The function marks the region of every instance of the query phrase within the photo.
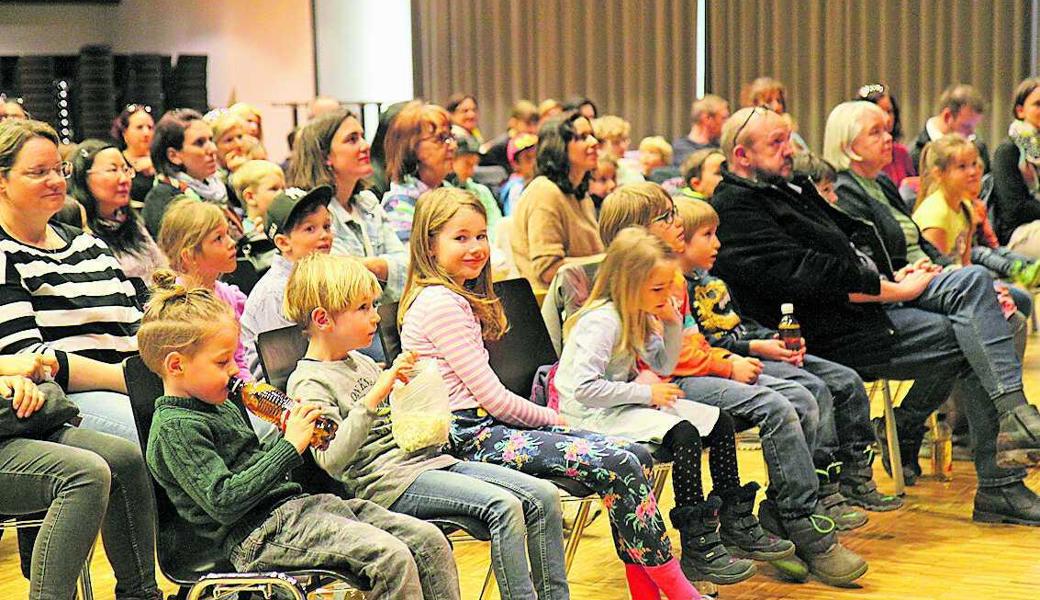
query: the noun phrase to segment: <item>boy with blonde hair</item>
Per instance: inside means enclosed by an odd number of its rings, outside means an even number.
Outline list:
[[[276,195],[285,189],[285,178],[283,170],[275,163],[264,160],[249,160],[231,175],[230,182],[236,197],[241,201],[245,208],[248,219],[242,223],[247,236],[254,231],[262,231],[264,215]]]

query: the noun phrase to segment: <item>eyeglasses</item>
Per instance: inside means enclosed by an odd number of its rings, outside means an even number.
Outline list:
[[[429,141],[444,146],[451,144],[458,144],[457,140],[451,132],[444,132],[446,133],[436,134],[421,138],[424,141]]]
[[[862,85],[857,92],[858,98],[865,100],[871,100],[876,99],[886,94],[887,92],[885,85],[880,83],[873,84]]]
[[[53,167],[40,169],[34,169],[21,171],[21,174],[28,179],[36,181],[44,181],[51,173],[59,175],[62,179],[66,179],[70,177],[73,171],[72,164],[66,160]]]
[[[151,114],[153,110],[151,106],[143,104],[138,104],[132,103],[126,105],[124,109],[128,114],[132,114],[141,111]]]
[[[669,225],[673,223],[675,219],[677,212],[673,203],[668,210],[650,221],[653,223],[661,222]]]
[[[126,175],[129,179],[133,179],[136,175],[136,170],[128,166],[121,167],[114,167],[106,169],[90,169],[85,172],[89,173],[93,173],[105,175],[120,174],[120,173]]]
[[[761,114],[763,115],[769,112],[773,112],[770,108],[760,104],[752,109],[742,124],[737,130],[733,140],[735,145],[738,139],[739,141],[739,136],[746,127],[755,114]]]

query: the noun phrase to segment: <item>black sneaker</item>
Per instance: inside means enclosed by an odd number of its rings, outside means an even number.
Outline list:
[[[875,456],[873,448],[868,446],[862,451],[851,451],[842,455],[844,465],[839,476],[841,494],[847,499],[848,503],[876,512],[885,512],[899,509],[904,505],[903,500],[897,496],[883,494],[879,492],[873,478],[872,464]]]
[[[670,517],[674,527],[679,531],[682,551],[680,565],[685,576],[691,581],[709,581],[716,584],[725,585],[741,582],[753,576],[756,571],[754,563],[750,560],[733,558],[722,543],[719,533],[719,512],[722,502],[717,496],[711,496],[700,505],[679,507],[671,510]]]
[[[733,556],[765,561],[778,560],[791,556],[795,553],[794,545],[790,542],[764,530],[753,512],[758,484],[753,481],[741,487],[712,492],[712,496],[718,496],[722,502],[720,514],[720,536],[727,549]]]
[[[834,523],[830,518],[818,513],[814,513],[805,517],[786,520],[783,525],[797,548],[797,555],[808,564],[811,573],[826,584],[834,586],[847,586],[867,572],[868,565],[861,557],[841,545],[836,536]]]

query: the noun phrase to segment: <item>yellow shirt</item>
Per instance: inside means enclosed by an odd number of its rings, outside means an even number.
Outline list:
[[[913,213],[913,219],[918,225],[922,231],[932,228],[943,230],[950,244],[949,251],[946,255],[957,264],[961,264],[964,253],[970,242],[971,223],[969,219],[971,212],[971,207],[967,200],[963,200],[960,206],[960,210],[953,210],[947,202],[942,190],[937,190],[925,198]]]

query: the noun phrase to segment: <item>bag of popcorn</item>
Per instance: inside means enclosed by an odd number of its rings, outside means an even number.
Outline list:
[[[427,447],[444,445],[448,441],[451,419],[448,389],[436,366],[435,361],[424,360],[417,363],[408,383],[396,388],[390,398],[392,434],[397,445],[406,452],[413,452]]]

